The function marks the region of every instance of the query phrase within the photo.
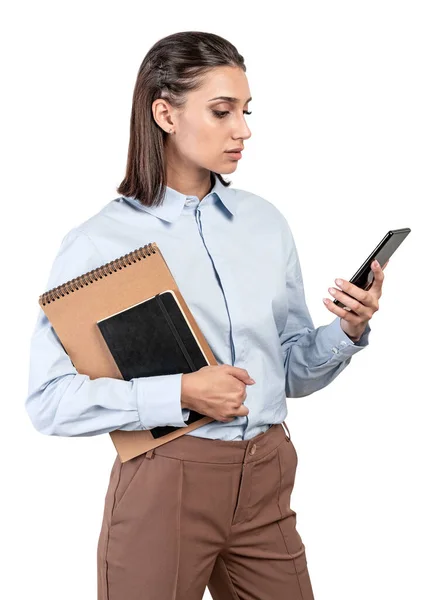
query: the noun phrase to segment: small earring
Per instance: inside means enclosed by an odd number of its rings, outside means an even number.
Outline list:
[[[170,128],[169,133],[173,133],[173,130],[171,129]]]

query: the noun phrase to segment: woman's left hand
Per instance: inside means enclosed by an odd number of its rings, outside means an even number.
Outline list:
[[[369,290],[365,290],[343,279],[336,279],[335,282],[343,291],[333,288],[329,288],[329,292],[338,300],[351,309],[351,312],[339,306],[330,300],[326,298],[322,299],[329,311],[341,317],[340,321],[342,330],[355,342],[359,340],[373,314],[379,310],[379,299],[382,293],[382,287],[384,279],[384,271],[389,261],[387,261],[382,269],[380,265],[376,260],[371,263],[371,268],[374,274],[374,280]]]

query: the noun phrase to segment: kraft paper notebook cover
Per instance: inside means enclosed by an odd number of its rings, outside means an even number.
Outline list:
[[[94,379],[100,377],[124,378],[98,326],[98,322],[166,291],[172,291],[209,365],[218,364],[192,313],[187,305],[167,264],[156,243],[152,242],[127,254],[45,292],[39,298],[39,304],[50,322],[77,371]],[[182,427],[155,439],[150,430],[133,431],[116,430],[109,433],[122,463],[214,420],[213,418],[206,416]]]

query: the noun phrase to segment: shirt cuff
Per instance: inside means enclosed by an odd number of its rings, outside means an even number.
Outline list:
[[[329,350],[338,358],[346,359],[348,357],[353,355],[361,350],[369,344],[369,334],[371,330],[369,323],[367,325],[363,333],[357,343],[351,340],[341,327],[340,317],[336,317],[333,321],[323,328],[323,332],[325,343],[329,346]]]
[[[158,426],[163,426],[186,427],[185,419],[188,419],[189,409],[182,409],[181,402],[181,387],[182,373],[157,376],[143,377],[135,379],[138,386],[138,410],[141,423],[147,429],[151,429]]]

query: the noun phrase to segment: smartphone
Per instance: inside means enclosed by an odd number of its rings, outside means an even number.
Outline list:
[[[384,237],[352,277],[349,282],[365,290],[369,290],[373,283],[374,277],[374,273],[370,266],[374,260],[378,260],[382,268],[407,236],[411,232],[410,227],[388,231]],[[351,309],[335,298],[333,302],[351,313]]]

